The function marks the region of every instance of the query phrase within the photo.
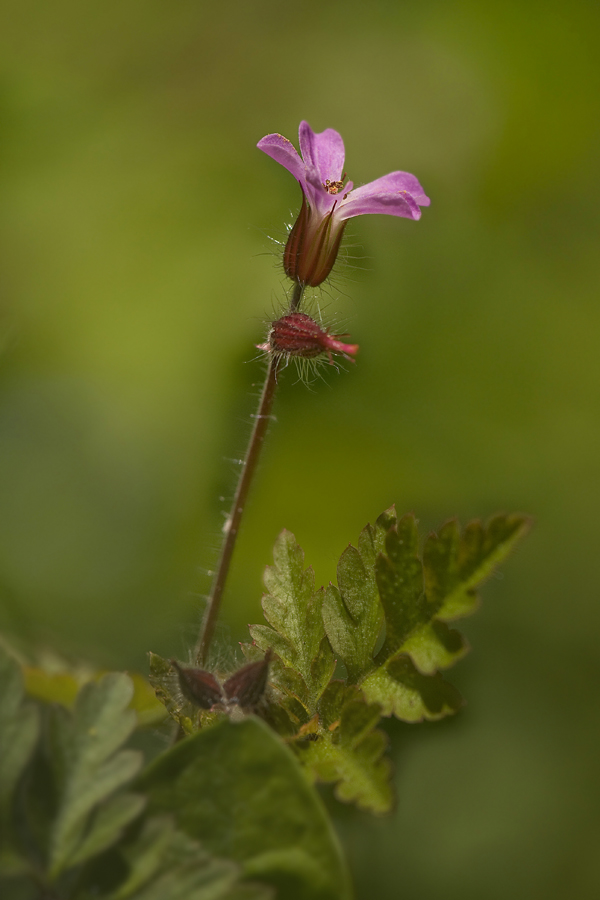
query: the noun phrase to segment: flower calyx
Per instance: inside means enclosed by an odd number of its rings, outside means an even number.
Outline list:
[[[271,324],[267,342],[257,346],[261,350],[278,356],[311,359],[324,355],[328,357],[330,364],[334,365],[332,355],[336,353],[353,362],[359,348],[357,344],[344,344],[340,339],[348,335],[332,335],[310,316],[304,313],[296,312],[290,312]]]

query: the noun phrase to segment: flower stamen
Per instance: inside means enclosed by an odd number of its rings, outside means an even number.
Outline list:
[[[326,179],[325,183],[322,183],[323,188],[331,195],[335,195],[343,189],[346,178],[346,173],[344,172],[341,180],[337,181],[333,181],[329,179]]]

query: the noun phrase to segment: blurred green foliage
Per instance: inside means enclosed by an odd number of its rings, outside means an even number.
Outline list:
[[[280,529],[291,528],[326,584],[349,537],[392,502],[417,512],[423,533],[446,516],[486,516],[498,509],[522,509],[536,517],[536,528],[501,580],[489,586],[484,612],[467,629],[475,649],[455,675],[470,704],[454,721],[430,726],[389,726],[396,733],[398,812],[379,822],[336,808],[362,897],[539,898],[598,896],[599,782],[597,764],[600,607],[596,598],[600,370],[597,363],[600,73],[597,50],[600,8],[587,0],[474,2],[302,2],[97,2],[4,0],[0,32],[0,195],[2,366],[0,376],[0,626],[12,636],[109,666],[143,668],[145,650],[184,656],[195,639],[210,570],[236,466],[224,459],[241,455],[262,367],[253,348],[286,287],[267,235],[280,239],[300,200],[292,178],[253,147],[262,135],[277,130],[294,140],[300,119],[344,134],[349,178],[359,184],[399,167],[416,173],[433,202],[419,223],[369,216],[351,223],[350,258],[320,301],[362,347],[358,362],[346,375],[328,371],[310,392],[286,372],[273,428],[241,537],[224,607],[225,634],[241,640],[259,608],[262,571]]]

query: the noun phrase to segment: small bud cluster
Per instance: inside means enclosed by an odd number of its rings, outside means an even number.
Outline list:
[[[358,350],[358,345],[344,343],[339,339],[348,335],[332,335],[307,314],[298,312],[292,312],[283,316],[272,324],[266,343],[258,345],[258,349],[280,356],[308,359],[313,359],[325,354],[329,359],[329,363],[333,364],[332,353],[337,353],[352,361]]]
[[[182,667],[175,659],[171,660],[171,664],[177,673],[181,692],[187,700],[202,709],[209,710],[219,710],[229,712],[237,706],[244,712],[253,712],[262,700],[267,684],[270,658],[273,654],[268,650],[263,660],[247,664],[235,672],[221,685],[213,673],[197,668]]]

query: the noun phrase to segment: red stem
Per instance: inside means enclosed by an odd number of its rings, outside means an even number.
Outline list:
[[[217,570],[214,578],[202,627],[202,631],[196,646],[195,655],[199,666],[205,666],[217,621],[225,585],[240,525],[252,480],[256,471],[260,454],[267,432],[276,390],[280,360],[272,355],[269,361],[267,372],[247,451],[241,471],[229,517],[226,524],[226,531]],[[290,304],[291,313],[298,309],[304,289],[302,285],[296,283]]]

